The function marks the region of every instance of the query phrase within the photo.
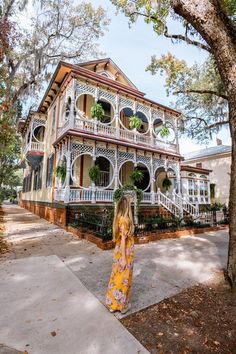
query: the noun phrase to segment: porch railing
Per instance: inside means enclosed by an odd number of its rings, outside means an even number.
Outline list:
[[[199,214],[199,210],[198,205],[194,205],[192,204],[182,196],[176,193],[168,194],[167,195],[158,190],[156,193],[146,192],[143,193],[143,198],[141,202],[143,204],[152,204],[162,206],[170,212],[177,217],[182,217],[184,212],[186,212],[194,218],[198,218]],[[101,202],[107,202],[112,203],[113,201],[114,190],[99,189],[99,188],[76,189],[70,188],[67,202],[73,202],[71,203],[82,202],[94,203]],[[66,196],[65,189],[59,189],[55,191],[55,200],[60,201],[65,201]]]
[[[183,215],[183,210],[182,205],[176,204],[178,203],[174,201],[168,197],[159,190],[157,191],[159,192],[155,193],[155,201],[157,204],[162,206],[168,210],[174,215],[177,217],[182,217]]]
[[[111,125],[102,123],[97,120],[93,119],[82,118],[81,116],[77,115],[72,126],[70,124],[67,120],[62,127],[58,128],[57,137],[59,137],[63,134],[69,129],[75,129],[97,135],[104,136],[129,142],[132,142],[133,144],[151,146],[155,148],[161,148],[159,149],[175,152],[177,152],[177,145],[173,143],[161,141],[153,136],[142,134],[138,132],[126,130],[125,129],[117,128]]]
[[[22,151],[25,155],[26,154],[30,151],[40,152],[44,152],[44,142],[31,142],[29,143],[24,146],[23,146]]]
[[[198,205],[194,205],[187,200],[187,199],[180,195],[174,192],[173,192],[171,196],[172,197],[171,199],[175,201],[177,204],[182,206],[183,210],[190,214],[191,215],[195,217],[198,217],[199,211]]]

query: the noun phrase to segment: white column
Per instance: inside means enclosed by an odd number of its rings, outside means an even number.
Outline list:
[[[155,146],[155,139],[154,132],[153,123],[152,114],[152,110],[150,107],[149,114],[149,123],[150,135],[151,145],[154,146]]]
[[[114,174],[114,189],[115,191],[118,187],[119,189],[119,178],[118,163],[118,147],[116,147],[115,154],[115,159]]]
[[[155,178],[153,168],[153,154],[151,157],[151,164],[150,175],[150,179],[151,195],[151,204],[155,204],[155,193],[154,189],[155,185]]]
[[[115,119],[116,137],[118,140],[120,136],[119,116],[119,95],[116,95],[115,104],[115,109],[114,113]]]
[[[201,203],[200,187],[200,180],[197,181],[198,193],[197,195],[198,199],[198,204]]]
[[[181,186],[181,174],[180,165],[178,165],[177,171],[176,175],[177,181],[178,194],[181,195],[182,195]]]
[[[210,186],[210,181],[207,181],[208,189],[208,204],[211,204],[211,199]]]
[[[92,197],[92,204],[95,204],[96,202],[96,187],[94,182],[91,183]],[[92,159],[93,157],[93,165],[95,165],[96,157],[96,145],[94,144],[93,150],[93,154]]]
[[[70,184],[71,166],[71,155],[70,146],[70,142],[68,142],[68,144],[66,156],[66,170],[65,187],[64,202],[67,203],[69,203],[70,199]]]
[[[72,130],[75,126],[75,118],[76,120],[75,113],[75,106],[76,88],[76,80],[74,79],[72,79],[70,91],[71,103],[70,112],[69,121],[69,125]]]

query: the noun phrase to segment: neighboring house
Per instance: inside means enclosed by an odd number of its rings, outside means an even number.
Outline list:
[[[189,202],[195,204],[211,204],[210,191],[210,174],[212,170],[192,166],[188,165],[185,165],[187,161],[185,159],[181,165],[181,175],[182,193]]]
[[[194,214],[198,210],[180,195],[181,187],[181,176],[180,165],[182,158],[179,152],[177,125],[180,116],[179,112],[150,100],[146,98],[116,65],[110,58],[74,65],[62,62],[58,65],[42,100],[36,112],[30,112],[26,120],[20,123],[19,129],[22,135],[22,148],[25,163],[24,176],[24,181],[21,204],[42,216],[49,214],[60,214],[63,208],[77,207],[82,204],[112,204],[114,190],[130,182],[130,176],[135,167],[143,171],[144,179],[136,185],[144,191],[142,203],[146,208],[160,205],[168,210],[176,216],[183,214],[183,209]],[[101,176],[95,187],[89,177],[89,171],[94,164],[98,165],[101,171]],[[106,113],[102,119],[91,118],[91,108],[96,108],[95,103],[100,103]],[[169,198],[165,195],[162,183],[167,174],[172,181],[172,185],[169,191]],[[138,130],[130,128],[130,119],[134,114],[141,119],[141,126]],[[162,137],[161,130],[163,126],[169,129],[169,136]],[[62,178],[54,176],[59,165],[61,168]]]
[[[193,152],[185,155],[185,159],[184,163],[194,167],[199,167],[212,170],[210,174],[210,182],[211,186],[212,202],[223,203],[228,205],[229,199],[230,176],[231,160],[231,146],[222,145],[221,139],[217,139],[217,146],[204,149]]]

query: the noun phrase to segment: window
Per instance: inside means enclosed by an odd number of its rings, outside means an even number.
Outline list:
[[[201,180],[200,183],[200,195],[203,196],[208,196],[208,182],[206,181]]]
[[[30,174],[23,179],[23,190],[22,188],[23,193],[31,191],[32,179],[32,171]]]
[[[52,113],[52,132],[56,131],[55,130],[56,116],[56,106],[54,106]]]
[[[49,157],[48,157],[47,161],[47,165],[46,182],[46,187],[51,187],[52,185],[53,170],[54,162],[54,154],[53,154]]]
[[[189,179],[188,182],[188,194],[191,195],[197,195],[198,193],[198,188],[197,181],[196,181],[193,179]]]
[[[201,168],[202,168],[202,163],[200,162],[201,163],[196,163],[196,167]]]
[[[34,184],[33,188],[34,190],[38,190],[42,188],[42,163],[41,163],[35,168],[34,173]]]
[[[193,195],[193,185],[194,181],[191,179],[189,179],[188,182],[188,193],[189,195]]]

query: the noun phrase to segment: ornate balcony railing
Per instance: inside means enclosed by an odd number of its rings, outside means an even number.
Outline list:
[[[44,142],[31,142],[23,146],[22,150],[23,154],[27,155],[26,154],[30,151],[37,152],[44,152]]]
[[[77,115],[72,125],[69,120],[64,123],[62,127],[58,128],[57,135],[58,138],[64,134],[67,130],[72,129],[96,135],[114,139],[125,141],[137,145],[141,145],[150,146],[154,148],[173,152],[177,152],[177,144],[160,140],[153,136],[147,134],[143,134],[136,131],[127,130],[122,128],[117,128],[111,125],[102,123],[95,119],[91,119],[83,118]]]

